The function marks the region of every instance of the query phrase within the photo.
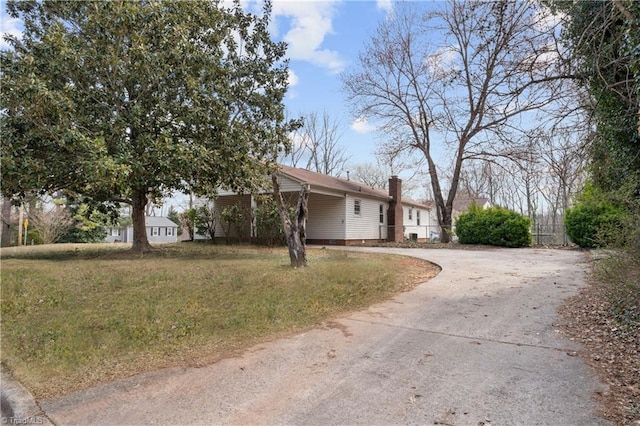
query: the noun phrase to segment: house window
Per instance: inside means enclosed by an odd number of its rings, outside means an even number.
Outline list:
[[[416,210],[416,222],[419,227],[420,224],[420,210]]]
[[[152,236],[159,236],[159,228],[157,227],[152,227]]]
[[[408,213],[408,219],[411,221],[413,218],[413,209],[411,208],[409,208]]]
[[[111,228],[111,236],[120,236],[121,234],[120,228]]]
[[[173,236],[174,234],[174,228],[170,227],[166,227],[168,228],[165,228],[165,235],[168,236]]]
[[[384,206],[385,205],[381,204],[379,206],[379,223],[382,224],[384,223]]]
[[[354,215],[360,216],[361,212],[361,204],[360,200],[354,200]]]

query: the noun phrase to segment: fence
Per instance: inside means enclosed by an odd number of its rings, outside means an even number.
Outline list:
[[[563,224],[536,224],[531,227],[532,243],[535,245],[568,245],[570,242]],[[439,240],[441,229],[438,225],[419,226],[417,225],[407,225],[403,227],[404,239],[412,241],[430,241],[434,242]],[[386,240],[389,228],[394,229],[385,225],[381,225],[379,230],[380,240]],[[457,240],[457,237],[453,236],[453,241]]]
[[[531,232],[534,245],[568,245],[570,242],[566,233],[565,226],[562,224],[534,224],[532,227]]]

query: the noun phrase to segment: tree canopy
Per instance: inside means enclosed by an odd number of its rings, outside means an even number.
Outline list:
[[[30,191],[64,190],[91,197],[98,202],[125,203],[132,205],[135,250],[148,250],[144,220],[144,207],[149,200],[177,190],[205,193],[219,186],[240,190],[251,187],[268,173],[269,161],[287,140],[286,136],[297,123],[285,120],[282,101],[287,88],[286,44],[273,42],[269,35],[270,3],[266,3],[262,16],[245,12],[237,0],[230,7],[221,1],[150,1],[142,2],[116,1],[111,2],[11,1],[6,4],[10,16],[24,20],[23,39],[9,38],[12,49],[1,53],[2,69],[1,125],[4,136],[2,147],[2,192],[6,195],[18,195]]]
[[[569,2],[565,1],[555,1],[551,4],[565,13],[569,18],[563,34],[572,53],[571,61],[575,61],[581,72],[583,85],[587,88],[591,101],[588,107],[597,128],[590,152],[591,162],[591,176],[593,183],[605,191],[612,191],[621,188],[629,178],[638,180],[640,176],[640,2],[628,0],[617,0],[612,2],[592,1]]]

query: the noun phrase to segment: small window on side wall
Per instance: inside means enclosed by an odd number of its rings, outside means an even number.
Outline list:
[[[385,205],[381,204],[379,206],[379,223],[382,224],[384,223],[384,206]]]
[[[420,223],[420,210],[416,210],[416,223],[419,227]]]
[[[360,200],[354,200],[354,215],[360,216],[361,212],[361,204]]]
[[[411,208],[409,208],[408,213],[408,219],[411,220],[413,219],[413,209]]]

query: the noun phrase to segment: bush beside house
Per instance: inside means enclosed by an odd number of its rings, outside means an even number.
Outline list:
[[[455,231],[460,244],[480,244],[509,247],[522,247],[531,245],[530,223],[529,219],[519,214],[502,207],[492,207],[485,209],[473,204],[466,213],[462,213],[457,219]]]

